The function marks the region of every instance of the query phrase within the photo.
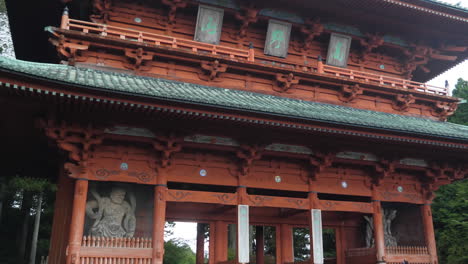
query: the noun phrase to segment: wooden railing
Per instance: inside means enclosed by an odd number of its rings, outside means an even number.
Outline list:
[[[429,253],[427,247],[419,246],[399,246],[395,247],[386,247],[386,254],[391,255],[429,255]]]
[[[104,237],[84,236],[82,242],[82,247],[102,247],[125,248],[152,248],[152,238],[116,238],[114,237],[110,238]]]
[[[360,71],[326,65],[320,60],[317,62],[316,66],[301,64],[259,55],[256,60],[255,52],[253,48],[245,49],[209,44],[191,40],[164,35],[152,33],[126,28],[72,19],[70,19],[66,13],[62,17],[61,28],[71,30],[124,40],[128,40],[146,44],[154,45],[158,47],[169,48],[191,53],[217,55],[228,58],[232,60],[242,60],[248,62],[272,66],[287,65],[291,68],[306,73],[315,73],[353,80],[383,86],[383,85],[406,90],[412,90],[437,95],[447,96],[449,89],[403,79]]]
[[[190,50],[195,53],[200,52],[200,53],[205,52],[214,55],[220,55],[229,57],[231,59],[241,59],[249,61],[254,61],[254,50],[252,49],[247,50],[223,46],[204,43],[170,36],[157,34],[120,27],[103,24],[95,23],[72,19],[67,19],[62,25],[64,29],[79,31],[86,33],[91,33],[107,37],[112,37],[124,40],[136,41],[141,43],[150,44],[162,47],[182,49]]]
[[[109,238],[86,236],[83,237],[82,246],[79,252],[78,263],[81,264],[99,264],[103,263],[108,264],[152,264],[152,240],[148,238]]]
[[[367,82],[379,85],[385,85],[401,89],[418,91],[438,95],[448,95],[447,88],[443,88],[430,85],[426,84],[403,79],[359,71],[355,71],[350,69],[331,66],[327,65],[323,65],[323,70],[321,71],[319,65],[318,69],[318,73],[324,73],[331,74],[336,76],[353,80],[358,80]]]

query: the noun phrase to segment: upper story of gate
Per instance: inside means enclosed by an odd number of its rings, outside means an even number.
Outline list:
[[[340,0],[318,1],[291,0],[255,1],[225,0],[91,0],[69,0],[59,25],[47,27],[51,42],[56,48],[64,64],[101,69],[200,84],[228,89],[244,90],[303,100],[334,104],[370,110],[444,120],[455,111],[458,100],[449,96],[447,88],[430,86],[422,83],[468,58],[468,10],[428,0]]]

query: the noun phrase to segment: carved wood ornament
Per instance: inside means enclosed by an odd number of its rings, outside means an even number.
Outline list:
[[[411,49],[403,49],[403,54],[407,57],[404,64],[403,69],[406,73],[408,79],[411,79],[414,71],[418,68],[426,73],[430,73],[430,69],[425,66],[431,59],[440,60],[450,61],[454,61],[459,57],[455,56],[444,55],[442,54],[443,50],[439,50],[426,46],[413,44]]]
[[[92,4],[93,12],[92,10],[93,14],[90,17],[91,21],[96,22],[102,23],[106,24],[109,20],[109,14],[112,3],[112,1],[110,0],[93,0]]]
[[[434,107],[431,112],[432,115],[439,118],[442,121],[444,121],[451,115],[455,112],[458,106],[458,103],[456,102],[449,103],[447,102],[439,102],[441,101],[434,103]]]
[[[158,134],[153,142],[153,148],[160,153],[160,165],[163,169],[171,165],[171,158],[174,153],[181,151],[182,147],[181,143],[183,140],[183,138],[172,133],[167,135]]]
[[[367,56],[375,49],[383,45],[384,45],[384,40],[382,35],[378,34],[366,34],[366,38],[360,39],[360,43],[363,48],[360,58],[363,61],[367,60]]]
[[[201,61],[200,67],[201,65],[202,72],[203,73],[199,74],[199,78],[206,81],[216,81],[220,76],[220,74],[226,72],[228,68],[227,64],[222,64],[217,60],[216,60],[212,62],[205,61]]]
[[[276,74],[276,85],[273,86],[273,90],[274,90],[281,93],[286,92],[290,89],[292,88],[299,83],[300,79],[299,77],[294,76],[293,72],[288,74],[289,75],[277,73],[279,74]]]
[[[257,16],[259,11],[258,9],[254,8],[254,7],[253,3],[251,3],[247,6],[241,6],[241,11],[235,13],[235,17],[239,22],[240,20],[241,24],[238,32],[232,35],[233,39],[238,40],[244,40],[247,35],[248,26],[253,23],[257,22],[258,18]]]
[[[399,94],[397,95],[396,95],[395,99],[392,103],[392,108],[398,111],[404,112],[409,110],[410,106],[415,102],[415,99],[413,95],[409,94]]]
[[[307,19],[304,25],[301,26],[300,31],[303,35],[304,39],[303,38],[303,43],[300,45],[298,50],[301,51],[306,52],[310,50],[312,46],[312,42],[316,37],[321,35],[324,31],[324,27],[323,26],[320,22],[320,18],[316,18],[314,19]]]
[[[57,50],[60,55],[67,59],[68,63],[68,65],[73,66],[78,62],[82,62],[86,60],[87,59],[80,56],[81,51],[88,50],[89,46],[88,42],[81,41],[76,43],[77,42],[72,42],[64,36],[59,34],[58,39],[54,39],[50,38],[49,41],[55,46]]]
[[[396,161],[393,159],[386,159],[382,158],[379,162],[375,163],[374,168],[375,172],[371,175],[372,180],[372,184],[376,186],[380,186],[381,183],[384,178],[388,178],[389,177],[395,172],[395,167]]]
[[[363,94],[363,89],[357,84],[353,85],[342,85],[338,95],[339,100],[346,103],[349,103],[355,100],[358,96],[358,95]]]
[[[325,151],[323,152],[319,152],[315,153],[309,157],[309,163],[311,166],[311,179],[315,181],[317,178],[318,174],[322,172],[327,168],[331,166],[336,156],[336,152],[329,152]]]
[[[154,53],[145,51],[141,48],[137,48],[139,49],[125,49],[125,55],[127,58],[129,62],[125,66],[126,68],[131,69],[137,71],[146,71],[150,69],[149,67],[145,66],[145,62],[152,61],[154,56]]]
[[[239,149],[236,153],[236,157],[240,159],[239,174],[238,176],[247,176],[253,163],[253,161],[258,160],[261,158],[264,150],[264,146],[262,145],[252,145],[242,144]]]
[[[170,25],[172,25],[176,23],[176,15],[177,9],[184,8],[187,6],[187,1],[185,0],[162,0],[162,3],[167,6],[169,7],[169,9],[167,19],[167,23]]]

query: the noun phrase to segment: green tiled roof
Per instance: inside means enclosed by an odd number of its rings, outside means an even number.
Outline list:
[[[21,73],[29,76],[58,81],[93,89],[103,89],[113,92],[132,94],[145,96],[170,101],[176,101],[199,105],[206,105],[221,108],[225,108],[285,117],[358,127],[362,127],[424,135],[464,140],[468,141],[468,126],[464,126],[414,117],[364,110],[341,106],[293,99],[251,92],[206,86],[157,78],[145,77],[133,75],[54,64],[49,64],[21,61],[0,56],[0,71],[9,71]]]

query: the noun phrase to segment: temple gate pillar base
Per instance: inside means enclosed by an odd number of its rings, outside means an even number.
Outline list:
[[[421,208],[422,222],[423,220],[424,235],[427,248],[431,259],[431,263],[434,264],[438,264],[438,260],[437,253],[435,237],[433,223],[431,207],[430,203],[427,203],[421,206]]]
[[[162,264],[164,255],[164,231],[165,227],[166,207],[166,200],[167,186],[164,184],[159,184],[155,187],[154,200],[154,208],[153,231],[153,253],[152,257],[153,261],[152,264]]]
[[[79,253],[83,235],[87,195],[88,189],[88,181],[80,179],[75,182],[73,205],[72,218],[71,222],[70,229],[69,243],[67,251],[67,257],[66,264],[78,263]]]

